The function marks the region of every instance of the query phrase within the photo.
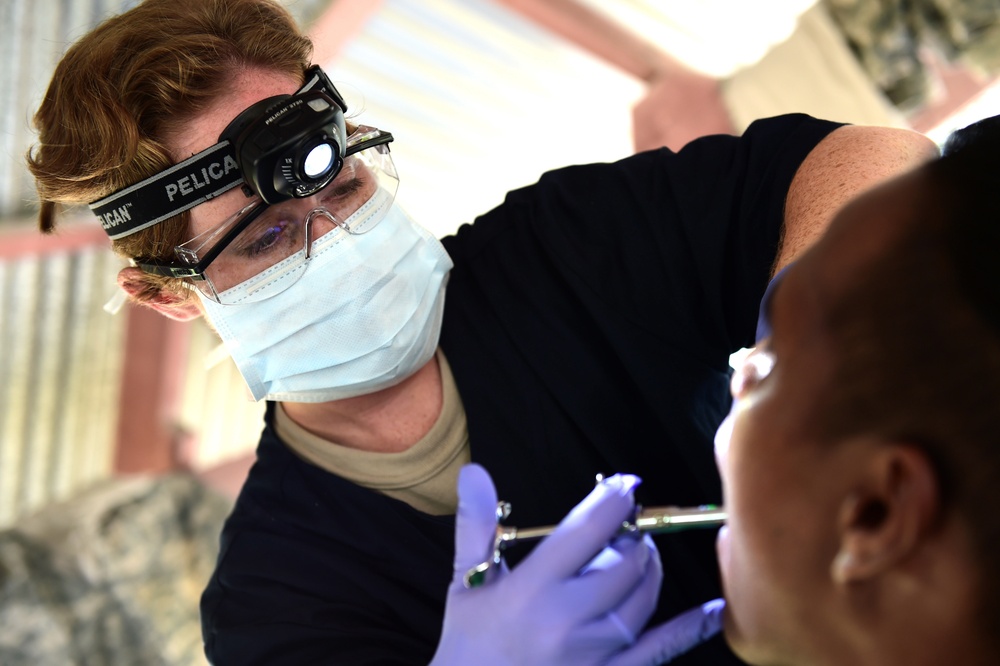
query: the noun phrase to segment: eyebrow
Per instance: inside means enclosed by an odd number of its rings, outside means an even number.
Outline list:
[[[771,336],[772,328],[770,318],[770,308],[776,288],[783,278],[792,264],[788,264],[779,271],[770,281],[760,302],[757,325],[756,329],[755,342]]]
[[[339,182],[335,179],[331,184],[332,188],[331,193],[336,196],[347,194],[359,187],[364,181],[356,175],[348,180]]]

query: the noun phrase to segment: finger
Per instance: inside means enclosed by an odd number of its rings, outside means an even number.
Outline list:
[[[645,548],[649,553],[644,574],[638,583],[626,597],[613,610],[614,617],[620,625],[623,630],[627,631],[630,644],[640,632],[656,608],[663,577],[662,566],[659,554],[651,538],[646,534],[640,542],[640,547]]]
[[[615,656],[607,666],[652,666],[668,662],[711,638],[722,629],[722,619],[725,602],[721,599],[717,599],[685,612],[669,621],[645,632],[633,646]]]
[[[634,475],[616,475],[600,482],[560,523],[555,531],[537,546],[530,557],[524,561],[518,569],[526,569],[539,578],[567,578],[573,576],[607,546],[621,528],[623,522],[633,514],[635,505],[633,493],[635,487],[642,481]]]
[[[612,609],[618,609],[643,583],[647,575],[651,552],[645,540],[628,538],[619,540],[615,547],[607,547],[582,570],[579,576],[565,582],[566,589],[572,590],[573,598],[578,600],[571,610],[573,617],[583,622],[606,616]],[[658,586],[659,579],[655,577],[649,582]],[[633,639],[638,630],[631,631]]]
[[[649,553],[645,574],[617,606],[600,608],[600,616],[592,616],[589,622],[579,622],[571,641],[583,645],[590,644],[596,646],[610,655],[633,644],[655,609],[662,578],[662,568],[658,553],[647,535],[636,547],[644,549]]]
[[[489,474],[482,466],[475,464],[467,464],[459,471],[457,487],[458,493],[458,508],[456,514],[455,550],[454,563],[454,582],[460,582],[465,573],[471,568],[492,557],[497,525],[497,495],[495,487]]]

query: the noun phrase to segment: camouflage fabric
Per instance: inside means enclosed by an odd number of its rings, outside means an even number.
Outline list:
[[[841,29],[850,48],[876,84],[897,107],[910,111],[925,101],[931,88],[931,81],[921,59],[923,50],[934,50],[946,61],[960,63],[988,75],[1000,74],[1000,3],[996,0],[822,0],[834,23]]]
[[[171,475],[166,477],[117,480],[34,516],[0,534],[0,664],[5,666],[116,665],[171,666],[206,665],[203,654],[198,607],[199,596],[213,568],[221,526],[230,504],[187,475]]]

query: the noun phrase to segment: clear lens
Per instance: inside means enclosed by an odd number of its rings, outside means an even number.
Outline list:
[[[388,206],[377,206],[379,214],[368,214],[374,207],[363,205],[377,195],[383,200],[388,195],[390,203],[397,191],[398,181],[387,145],[378,145],[347,156],[340,172],[331,183],[311,197],[286,201],[259,210],[263,203],[255,200],[217,227],[176,248],[177,257],[190,265],[196,264],[229,236],[234,229],[246,224],[209,264],[204,273],[205,280],[195,282],[202,292],[221,303],[252,302],[262,300],[282,291],[297,280],[305,268],[310,243],[325,243],[331,238],[328,234],[361,234],[371,229],[383,218]],[[247,224],[247,219],[256,214],[255,218]]]

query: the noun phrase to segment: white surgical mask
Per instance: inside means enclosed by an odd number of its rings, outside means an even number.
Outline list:
[[[452,261],[438,239],[412,221],[387,195],[380,202],[377,198],[347,221],[353,228],[365,225],[364,217],[382,214],[386,205],[390,207],[376,227],[358,236],[335,230],[314,241],[305,273],[287,289],[263,301],[223,306],[202,295],[207,315],[236,363],[255,400],[266,399],[302,402],[323,402],[371,393],[390,387],[412,375],[432,358],[438,343],[443,313],[445,288]]]

